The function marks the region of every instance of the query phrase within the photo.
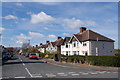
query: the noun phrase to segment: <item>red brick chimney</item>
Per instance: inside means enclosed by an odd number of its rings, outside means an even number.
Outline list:
[[[82,32],[86,31],[86,27],[80,27],[80,33],[82,33]]]

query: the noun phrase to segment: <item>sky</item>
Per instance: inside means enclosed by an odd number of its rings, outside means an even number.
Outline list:
[[[115,48],[117,48],[118,44],[118,3],[116,2],[2,2],[2,27],[0,27],[0,30],[2,34],[2,45],[7,46],[20,46],[23,44],[21,43],[26,43],[30,40],[31,45],[36,45],[41,43],[45,43],[47,40],[51,41],[55,41],[57,38],[59,36],[64,37],[63,38],[67,36],[70,37],[74,34],[78,33],[80,27],[85,27],[103,35],[114,40],[115,40]]]

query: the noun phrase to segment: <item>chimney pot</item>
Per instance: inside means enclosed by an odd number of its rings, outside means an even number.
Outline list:
[[[49,43],[49,41],[46,41],[46,43]]]
[[[42,45],[42,43],[39,44]]]
[[[86,31],[86,27],[80,27],[80,33],[82,33],[82,32]]]
[[[58,37],[58,40],[62,38],[60,37]]]

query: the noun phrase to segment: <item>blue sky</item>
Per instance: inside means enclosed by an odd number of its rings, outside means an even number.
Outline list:
[[[28,42],[28,40],[30,40],[32,45],[35,45],[40,43],[40,42],[44,43],[47,41],[45,40],[55,41],[58,35],[64,38],[66,36],[73,36],[71,35],[79,32],[79,28],[83,26],[94,31],[99,33],[112,39],[116,41],[115,44],[116,49],[117,47],[118,41],[117,37],[118,39],[117,33],[118,35],[118,3],[116,2],[60,2],[62,3],[54,2],[55,3],[49,2],[3,2],[2,5],[2,26],[0,30],[2,31],[3,39],[2,44],[6,46],[21,46],[23,42]]]

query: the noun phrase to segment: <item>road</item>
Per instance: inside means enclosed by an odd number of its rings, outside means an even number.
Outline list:
[[[33,59],[28,59],[27,57],[19,55],[15,55],[13,59],[13,60],[4,61],[2,67],[2,77],[3,79],[14,78],[118,78],[118,72],[117,72],[115,68],[115,70],[111,68],[110,69],[102,67],[96,67],[80,65],[64,63],[56,62],[51,60],[41,59],[37,60]],[[49,62],[47,63],[43,62],[46,61],[45,60]]]

